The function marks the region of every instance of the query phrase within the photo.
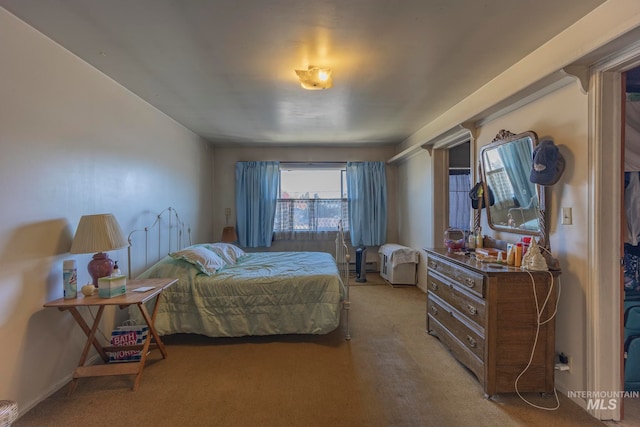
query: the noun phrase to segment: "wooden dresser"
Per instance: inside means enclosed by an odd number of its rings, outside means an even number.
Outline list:
[[[519,268],[480,263],[470,256],[450,254],[446,249],[424,249],[427,253],[428,282],[427,303],[427,333],[438,337],[457,359],[475,374],[482,385],[487,398],[495,394],[516,391],[515,380],[529,363],[538,327],[538,313],[549,294],[549,300],[540,316],[539,332],[531,365],[518,381],[518,391],[552,393],[554,389],[555,342],[555,317],[546,322],[554,313],[557,300],[557,277],[560,272],[526,272]]]

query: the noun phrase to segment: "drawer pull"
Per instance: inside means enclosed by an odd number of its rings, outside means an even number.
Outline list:
[[[433,306],[431,306],[431,310],[434,315],[438,315],[438,311],[437,307]]]
[[[431,288],[432,290],[437,291],[438,289],[438,283],[436,282],[431,282]]]
[[[474,315],[478,314],[477,313],[477,309],[473,306],[469,304],[467,304],[467,307],[466,307],[469,314]]]
[[[473,278],[465,278],[464,283],[467,287],[471,288],[475,287],[475,282]]]
[[[432,261],[430,262],[429,263],[429,267],[433,269],[437,269],[438,265],[436,262]]]
[[[476,340],[472,337],[468,335],[467,338],[468,343],[471,348],[476,348],[477,344]]]

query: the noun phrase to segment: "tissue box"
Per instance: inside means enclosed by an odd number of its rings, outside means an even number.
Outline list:
[[[98,293],[99,297],[104,298],[110,298],[126,294],[126,276],[118,276],[116,277],[104,277],[98,279]]]

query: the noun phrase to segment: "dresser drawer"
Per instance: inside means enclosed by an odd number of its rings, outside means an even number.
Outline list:
[[[484,359],[484,350],[485,346],[484,331],[479,331],[459,312],[454,308],[433,294],[429,294],[427,307],[428,315],[431,319],[435,319],[440,323],[470,351],[483,361]]]
[[[474,272],[436,258],[430,257],[427,264],[429,270],[437,272],[464,286],[467,290],[481,297],[484,297],[484,277],[482,274]]]
[[[428,277],[428,292],[435,294],[465,315],[479,327],[484,329],[485,323],[485,301],[470,293],[465,291],[459,284],[453,282],[446,277],[430,271]]]
[[[450,332],[450,331],[436,319],[430,316],[429,315],[430,334],[437,336],[442,344],[454,355],[456,359],[466,366],[472,372],[473,372],[480,382],[484,383],[484,362],[479,358],[454,336]]]

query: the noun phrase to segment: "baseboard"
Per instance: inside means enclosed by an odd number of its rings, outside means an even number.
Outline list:
[[[369,271],[373,272],[376,271],[380,271],[378,268],[378,263],[375,261],[369,261],[365,262],[365,268],[364,266],[365,271]],[[349,270],[355,271],[356,269],[356,265],[355,261],[351,261],[350,263],[349,261]]]
[[[32,401],[24,405],[18,407],[18,419],[23,415],[43,401],[45,400],[65,386],[73,379],[73,371],[65,376],[55,383],[45,391]],[[92,365],[102,360],[99,354],[95,354],[94,356],[88,359],[86,365]]]
[[[365,272],[369,272],[373,273],[375,272],[379,272],[377,262],[371,261],[365,263]],[[355,262],[350,262],[349,265],[349,270],[351,273],[355,273],[356,269]]]

